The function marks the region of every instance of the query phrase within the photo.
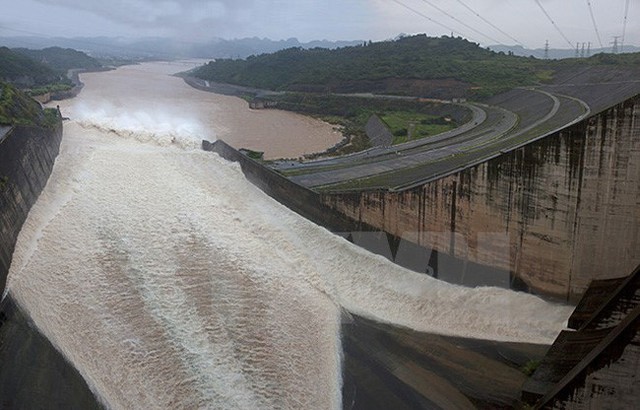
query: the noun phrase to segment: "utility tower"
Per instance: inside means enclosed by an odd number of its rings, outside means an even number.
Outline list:
[[[614,41],[610,43],[610,44],[614,45],[612,47],[612,53],[617,54],[618,52],[618,38],[619,40],[620,36],[613,36]]]
[[[590,57],[590,52],[591,42],[588,42],[587,49],[587,57]]]
[[[544,59],[548,59],[549,57],[549,42],[547,39],[545,43],[544,54]]]
[[[580,57],[583,58],[585,57],[585,44],[587,43],[583,42],[581,48],[581,50]]]
[[[575,58],[579,58],[579,57],[580,49],[579,51],[580,44],[578,41],[576,44],[575,54]]]

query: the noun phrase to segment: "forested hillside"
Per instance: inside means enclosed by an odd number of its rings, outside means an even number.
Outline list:
[[[64,74],[67,70],[76,68],[93,69],[101,67],[101,64],[95,59],[82,52],[73,49],[56,47],[52,47],[39,50],[34,50],[23,48],[19,48],[12,50],[44,64],[57,71]]]
[[[56,82],[60,79],[60,74],[55,71],[50,67],[46,65],[14,51],[6,47],[0,47],[0,80],[6,81],[21,87],[27,87],[40,86]]]
[[[74,85],[71,79],[67,77],[68,70],[73,68],[86,69],[96,69],[102,67],[98,61],[82,52],[71,49],[65,49],[57,47],[53,47],[41,50],[19,49],[10,49],[6,47],[0,47],[0,81],[5,81],[25,91],[30,95],[44,95],[51,92],[51,98],[66,98],[65,93],[72,89]]]
[[[209,63],[196,72],[195,76],[208,80],[278,90],[349,92],[369,91],[411,95],[433,94],[445,89],[454,90],[460,96],[472,94],[491,94],[517,86],[534,84],[541,80],[542,68],[534,59],[507,55],[493,52],[461,38],[446,37],[432,38],[425,35],[417,35],[396,40],[365,44],[333,50],[292,48],[274,53],[250,57],[245,60],[224,59]]]
[[[368,92],[440,98],[466,97],[479,98],[493,95],[518,86],[528,86],[552,81],[556,72],[570,72],[586,65],[622,65],[631,66],[640,62],[640,54],[599,54],[586,59],[544,60],[498,53],[481,47],[464,39],[445,36],[437,38],[418,35],[395,40],[374,43],[368,42],[360,45],[332,50],[316,48],[312,49],[291,48],[274,53],[240,59],[221,59],[209,63],[194,72],[194,76],[205,80],[282,91],[357,93]]]
[[[45,126],[54,125],[57,121],[57,110],[42,110],[41,105],[10,84],[0,81],[0,125],[26,125]]]

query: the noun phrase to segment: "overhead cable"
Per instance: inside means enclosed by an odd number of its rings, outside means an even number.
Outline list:
[[[503,43],[483,33],[471,26],[465,23],[445,10],[439,7],[428,0],[421,0],[437,10],[470,30],[498,44],[502,44]]]
[[[474,14],[483,21],[499,32],[513,41],[517,44],[523,46],[521,42],[504,31],[490,21],[485,18],[461,0],[457,0],[458,4],[459,3],[468,10]]]
[[[391,0],[394,2],[420,16],[446,29],[452,33],[457,34],[462,37],[466,37],[471,40],[473,40],[473,39],[459,32],[448,26],[437,21],[415,9],[407,5],[399,0]]]
[[[623,50],[625,39],[626,30],[628,14],[630,2],[630,0],[626,0],[625,9],[624,19],[623,24],[622,38],[621,39],[620,52],[623,52]]]
[[[547,18],[571,48],[573,48],[573,44],[571,42],[567,37],[561,30],[542,5],[539,0],[535,0],[536,3]]]
[[[590,0],[587,0],[587,3],[589,10],[591,18],[597,37],[600,47],[601,48],[603,48],[603,46],[599,32],[596,22],[592,7],[591,2]]]

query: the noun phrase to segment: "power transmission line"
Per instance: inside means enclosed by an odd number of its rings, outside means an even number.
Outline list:
[[[609,44],[612,44],[612,52],[613,54],[617,54],[618,52],[619,43],[618,38],[619,40],[620,36],[613,36],[614,41]]]
[[[545,43],[544,54],[544,59],[548,59],[549,57],[549,42],[547,39]]]
[[[523,44],[519,41],[495,25],[493,23],[482,16],[476,11],[470,7],[465,3],[461,0],[457,0],[458,3],[474,14],[483,21],[487,24],[501,33],[513,41],[517,44],[523,46]]]
[[[623,24],[623,28],[621,41],[620,46],[620,52],[623,52],[623,48],[625,39],[626,30],[628,13],[630,2],[630,0],[626,0],[625,8],[625,12]]]
[[[603,48],[603,46],[599,32],[596,22],[592,7],[591,2],[590,0],[587,0],[587,3],[589,10],[591,18],[597,37],[599,43],[601,48]]]
[[[458,34],[460,36],[469,38],[470,40],[474,40],[473,39],[467,36],[465,36],[461,33],[457,31],[452,28],[445,25],[435,20],[415,9],[405,4],[398,0],[391,0],[401,6],[426,19],[433,23],[438,25],[446,29],[452,33]]]
[[[573,44],[571,42],[561,30],[551,17],[547,11],[546,11],[542,5],[539,0],[535,0],[536,3],[547,18],[552,24],[558,32],[563,38],[571,48],[573,48]]]
[[[421,0],[425,3],[429,5],[450,18],[455,21],[476,33],[498,44],[502,44],[503,43],[483,33],[469,25],[465,23],[445,10],[439,7],[431,2],[427,0]]]

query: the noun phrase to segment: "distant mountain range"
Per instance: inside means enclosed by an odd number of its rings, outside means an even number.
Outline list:
[[[0,37],[0,47],[38,49],[50,47],[72,48],[83,51],[96,58],[145,59],[198,58],[245,58],[249,56],[270,53],[293,47],[306,49],[319,48],[333,49],[363,44],[363,40],[345,41],[336,41],[320,40],[308,42],[301,42],[297,39],[275,40],[255,37],[229,40],[220,38],[204,41],[183,41],[167,38],[153,37],[133,39],[117,37],[77,37],[73,38],[59,37],[51,38],[28,36]],[[497,52],[512,53],[517,56],[544,58],[544,49],[529,49],[519,46],[492,45],[486,48]],[[576,56],[575,49],[550,49],[548,57],[552,59],[572,58]],[[611,53],[613,48],[590,49],[590,55],[604,52]],[[640,52],[640,47],[625,44],[624,52]]]
[[[504,52],[506,55],[510,52],[517,56],[523,56],[527,57],[532,56],[542,59],[545,55],[544,49],[529,49],[519,46],[492,45],[487,47],[488,48],[496,52]],[[576,49],[552,49],[550,48],[548,52],[548,58],[552,59],[576,58]],[[587,55],[587,49],[584,50],[585,54],[584,57],[589,57],[601,53],[612,53],[612,47],[608,47],[606,48],[591,48],[589,51],[589,55]],[[629,45],[625,45],[623,51],[625,53],[633,53],[640,52],[640,47]],[[578,56],[581,57],[582,47],[580,47]]]
[[[0,45],[12,48],[22,48],[37,49],[55,46],[80,50],[94,57],[101,58],[108,57],[125,58],[155,58],[159,59],[180,58],[245,58],[249,56],[270,53],[287,48],[298,47],[308,49],[319,47],[332,49],[360,44],[364,41],[336,41],[320,40],[303,43],[294,38],[276,41],[264,38],[248,38],[228,40],[219,38],[204,42],[188,41],[182,41],[164,38],[151,38],[131,39],[104,37],[50,38],[24,37],[0,37]]]

